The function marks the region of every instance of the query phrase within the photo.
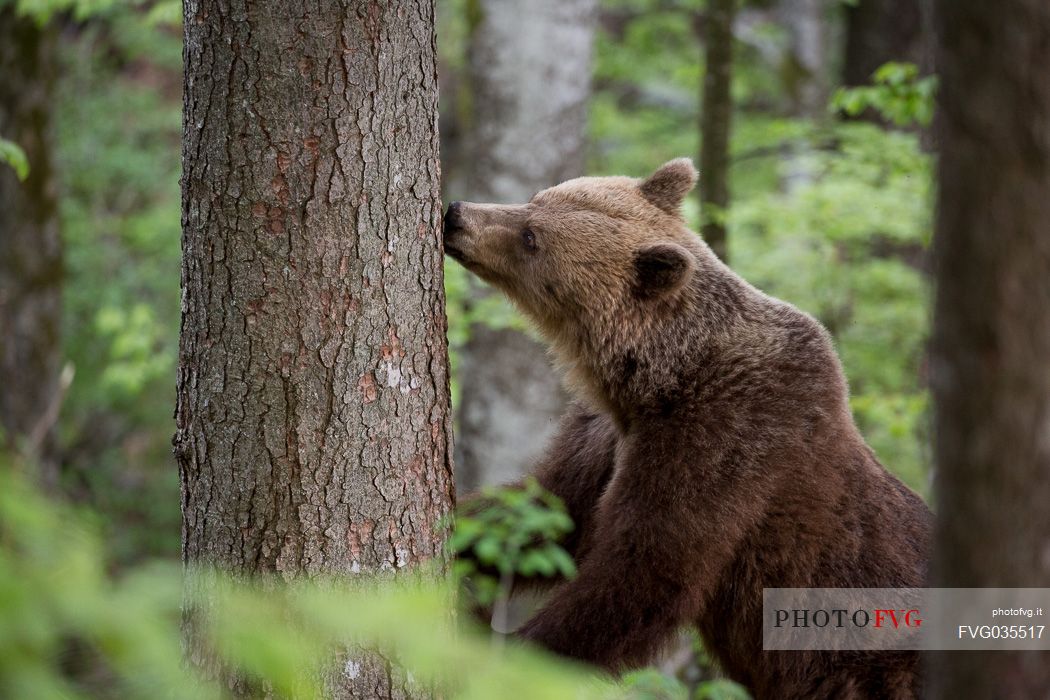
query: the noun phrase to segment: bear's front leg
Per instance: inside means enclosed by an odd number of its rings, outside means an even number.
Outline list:
[[[628,547],[595,548],[582,563],[577,577],[558,590],[544,608],[519,631],[519,636],[557,654],[594,665],[615,673],[647,664],[680,627],[692,620],[692,612],[687,589],[677,575],[669,576],[666,569],[653,569],[647,556]]]
[[[556,590],[545,607],[519,631],[520,636],[559,654],[617,672],[648,664],[680,627],[697,622],[748,533],[763,514],[772,476],[754,468],[735,451],[713,448],[675,427],[657,425],[625,437],[618,452],[613,478],[598,504],[577,577]]]

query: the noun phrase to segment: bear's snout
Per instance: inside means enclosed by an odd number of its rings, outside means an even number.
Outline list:
[[[443,232],[446,237],[455,230],[462,228],[462,202],[458,201],[452,201],[449,205],[443,219]]]
[[[442,234],[445,252],[457,259],[461,259],[462,253],[454,244],[455,235],[463,230],[462,207],[462,202],[458,201],[453,201],[449,205],[443,218],[443,227]]]

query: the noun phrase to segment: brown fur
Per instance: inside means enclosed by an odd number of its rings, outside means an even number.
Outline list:
[[[536,472],[541,483],[564,499],[578,526],[570,545],[580,567],[576,578],[561,585],[519,634],[554,651],[616,672],[648,663],[679,627],[695,623],[729,675],[748,686],[757,698],[907,698],[919,696],[918,653],[764,652],[761,647],[761,604],[763,587],[911,587],[924,585],[931,517],[924,502],[882,467],[857,431],[848,408],[846,381],[826,330],[810,316],[753,288],[724,265],[682,221],[678,206],[697,178],[691,162],[683,158],[666,164],[645,181],[622,177],[576,179],[543,191],[523,206],[453,203],[445,220],[446,251],[509,296],[540,326],[579,398]]]

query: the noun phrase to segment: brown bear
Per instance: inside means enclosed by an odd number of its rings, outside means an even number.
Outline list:
[[[537,470],[539,482],[564,500],[578,527],[568,545],[578,563],[578,576],[561,584],[518,634],[550,650],[616,672],[647,664],[680,627],[694,623],[728,675],[748,687],[756,698],[908,698],[920,695],[918,652],[774,652],[762,650],[762,593],[764,587],[917,587],[925,584],[931,523],[928,506],[879,463],[855,427],[847,402],[847,384],[829,335],[813,317],[752,287],[720,261],[682,219],[679,206],[698,178],[690,159],[676,159],[643,180],[624,177],[582,177],[539,192],[526,204],[514,206],[452,202],[443,221],[445,252],[508,295],[546,336],[577,400]]]

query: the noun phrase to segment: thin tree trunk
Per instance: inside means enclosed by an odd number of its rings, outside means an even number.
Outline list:
[[[61,359],[60,332],[63,267],[55,187],[51,162],[50,124],[55,67],[55,40],[50,28],[41,28],[33,19],[18,17],[12,4],[0,8],[0,136],[17,144],[24,150],[30,169],[26,181],[19,181],[12,167],[0,163],[0,388],[0,422],[7,447],[26,451],[39,468],[40,481],[51,488],[57,484],[58,470],[54,447],[54,428],[60,398],[59,378]]]
[[[788,29],[789,39],[780,71],[790,102],[790,114],[794,117],[806,119],[817,125],[826,120],[828,113],[828,86],[826,36],[827,0],[779,0],[776,8],[779,21]],[[782,164],[782,187],[789,193],[812,183],[816,176],[813,160],[810,156],[814,147],[809,139],[799,137],[789,145]]]
[[[736,0],[711,0],[704,18],[705,60],[701,122],[700,189],[702,225],[701,230],[704,239],[721,260],[726,260],[728,252],[725,218],[729,204],[729,143],[732,113],[733,23],[736,11]]]
[[[828,93],[826,25],[827,0],[779,0],[777,6],[778,19],[788,31],[789,41],[781,70],[791,102],[791,115],[821,122],[827,116]]]
[[[936,499],[939,511],[935,573],[937,585],[945,587],[1050,587],[1050,228],[1050,72],[1050,6],[1043,0],[939,0],[937,9],[938,63],[940,73],[938,125],[940,183],[935,243],[936,293],[932,380],[936,409]],[[1033,698],[1050,696],[1050,652],[991,651],[931,655],[933,698]]]
[[[393,574],[443,556],[440,520],[450,512],[453,495],[440,221],[436,70],[432,0],[389,2],[186,0],[183,174],[183,297],[175,444],[182,482],[184,559],[247,574],[275,573],[287,579],[314,574]],[[410,694],[379,660],[349,664],[334,693],[341,697],[403,697]]]
[[[523,4],[506,0],[481,0],[469,48],[473,121],[469,133],[466,191],[460,198],[481,202],[522,203],[539,190],[583,173],[587,103],[590,95],[591,57],[596,8],[596,0],[543,0]],[[565,409],[566,395],[540,344],[518,330],[489,328],[477,323],[460,357],[461,399],[458,411],[460,451],[457,455],[457,484],[466,491],[483,484],[506,482],[521,476],[532,464]]]

